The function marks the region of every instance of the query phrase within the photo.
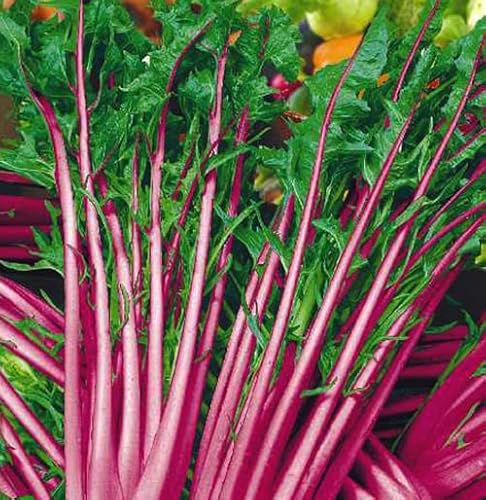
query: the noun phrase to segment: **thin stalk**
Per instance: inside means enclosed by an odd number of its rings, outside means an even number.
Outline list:
[[[132,495],[139,478],[140,468],[140,408],[141,400],[138,344],[134,298],[132,288],[133,278],[130,271],[130,265],[124,244],[123,233],[113,200],[108,200],[103,208],[111,234],[115,261],[115,267],[118,283],[118,295],[120,315],[124,324],[122,331],[122,391],[121,426],[118,447],[118,466],[123,495],[128,498]],[[98,179],[102,196],[106,198],[108,194],[108,187],[105,176],[101,174]]]
[[[458,190],[434,215],[423,227],[420,231],[418,235],[419,238],[423,238],[427,233],[434,223],[468,190],[479,178],[486,173],[486,159],[482,159],[480,163],[471,176],[467,183]]]
[[[191,369],[197,340],[198,326],[205,285],[206,267],[210,242],[214,199],[216,191],[217,172],[214,168],[207,174],[201,202],[199,232],[197,242],[195,259],[185,319],[167,403],[152,450],[147,460],[145,469],[134,497],[135,499],[158,498],[162,491],[170,485],[170,465],[174,459],[181,416],[184,406],[185,396],[190,378]],[[209,118],[209,143],[214,144],[220,135],[221,125],[221,112],[223,100],[223,83],[228,55],[228,43],[227,41],[217,63],[215,100]]]
[[[211,357],[210,355],[218,326],[226,289],[227,273],[224,273],[212,291],[210,299],[203,332],[198,344],[191,374],[191,393],[187,396],[185,404],[186,408],[184,412],[186,423],[182,426],[180,439],[182,443],[180,456],[176,469],[176,479],[171,488],[171,493],[174,497],[179,498],[190,460],[204,390]],[[227,214],[231,219],[237,216],[241,195],[241,187],[245,155],[241,154],[237,157],[235,172],[233,178]],[[249,125],[249,110],[246,106],[243,112],[238,125],[235,138],[235,148],[247,141]],[[233,235],[230,235],[223,247],[216,266],[216,272],[221,273],[227,267],[232,249]]]
[[[208,451],[217,422],[221,414],[221,409],[226,393],[228,383],[233,373],[233,369],[245,328],[246,324],[246,315],[244,307],[240,307],[238,311],[234,322],[221,369],[217,381],[216,387],[213,394],[198,452],[192,485],[192,491],[196,491],[201,472],[204,468],[204,464],[208,455]],[[256,297],[257,289],[260,282],[260,277],[255,269],[250,276],[245,292],[244,299],[248,307],[252,307]],[[266,242],[257,260],[256,267],[264,266],[267,261],[270,250],[270,244]],[[270,272],[273,278],[275,271],[267,271],[268,265],[265,269],[265,273]],[[275,255],[275,266],[278,266],[278,259]],[[288,225],[288,218],[282,217],[282,224],[285,219]],[[282,234],[281,230],[278,231]]]
[[[162,166],[164,162],[167,121],[170,101],[166,99],[161,112],[157,134],[157,145],[151,161],[151,192],[150,203],[151,223],[149,231],[150,293],[148,336],[148,342],[146,366],[145,418],[143,448],[143,460],[146,464],[151,450],[161,421],[163,401],[163,357],[164,311],[163,266],[161,224],[161,208],[160,204],[162,173]],[[209,27],[209,22],[195,35],[181,52],[172,69],[166,88],[167,97],[172,91],[178,69],[184,57],[206,32]]]
[[[184,179],[186,178],[189,170],[192,164],[196,147],[196,140],[193,140],[189,152],[182,169],[180,175],[173,192],[172,197],[171,195],[172,200],[177,201],[183,184]]]
[[[198,173],[194,178],[184,201],[173,236],[167,248],[166,257],[166,268],[164,273],[163,282],[164,297],[167,299],[170,294],[170,288],[173,277],[173,273],[178,261],[178,255],[182,236],[180,228],[183,228],[185,224],[196,193],[200,183],[200,174]],[[209,161],[218,149],[221,142],[230,128],[228,125],[220,134],[216,141],[209,144],[208,149],[199,166],[199,172],[204,172]]]
[[[140,227],[136,220],[136,215],[139,209],[139,136],[137,135],[132,161],[132,200],[131,207],[132,211],[131,232],[132,263],[131,264],[132,288],[135,299],[135,316],[137,331],[139,332],[142,328],[142,301],[140,297],[143,287],[143,259],[141,241],[141,234]]]
[[[427,252],[436,245],[453,230],[476,214],[486,211],[486,203],[481,203],[461,214],[446,225],[439,231],[435,234],[421,247],[413,254],[406,264],[399,277],[394,284],[390,286],[384,291],[380,300],[373,313],[370,324],[374,324],[378,320],[389,305],[403,281],[406,277],[408,272],[412,269]],[[359,316],[362,312],[368,298],[369,292],[356,307],[341,329],[339,335],[341,339],[348,331],[348,330],[356,321]],[[406,249],[404,249],[398,257],[395,263],[396,268],[406,256]]]
[[[113,417],[111,396],[112,380],[111,336],[110,332],[109,301],[100,230],[96,209],[89,200],[85,198],[84,205],[86,214],[87,240],[91,271],[93,275],[95,310],[94,309],[97,348],[94,416],[92,434],[92,443],[87,480],[87,495],[93,498],[118,495],[119,486],[115,463],[113,459],[114,448],[113,437],[111,432]],[[93,183],[89,141],[89,116],[86,99],[84,64],[84,2],[80,0],[79,4],[78,27],[75,57],[76,77],[75,95],[79,124],[79,165],[82,182],[89,194],[94,196],[95,192]]]
[[[430,300],[425,317],[429,318],[438,305],[442,295],[431,297],[431,292],[435,294],[435,285],[455,257],[462,246],[474,235],[486,218],[485,216],[470,226],[452,246],[432,271],[428,286],[400,317],[391,328],[387,335],[390,340],[382,342],[355,382],[353,388],[353,395],[346,398],[335,414],[331,424],[319,446],[311,466],[307,470],[304,478],[299,485],[299,498],[307,498],[317,486],[322,473],[333,456],[333,452],[344,432],[350,428],[350,422],[356,413],[365,395],[362,391],[363,388],[368,388],[376,378],[388,355],[395,344],[392,339],[398,337],[403,331],[406,325],[418,308],[423,307],[425,299]],[[420,336],[427,325],[427,321],[421,321],[420,331],[414,331],[413,336]]]
[[[408,55],[393,91],[392,98],[394,102],[398,101],[404,82],[422,41],[427,31],[441,4],[441,0],[436,0],[425,20],[411,50]]]
[[[66,497],[72,500],[83,500],[84,494],[81,418],[80,377],[80,354],[79,350],[80,334],[80,302],[78,257],[79,253],[77,223],[69,165],[63,137],[53,109],[48,101],[29,87],[32,98],[45,120],[50,135],[55,157],[55,174],[61,209],[64,252],[64,295],[65,299],[64,316],[64,330],[65,334],[64,351],[64,368],[65,376],[64,399],[64,416]]]

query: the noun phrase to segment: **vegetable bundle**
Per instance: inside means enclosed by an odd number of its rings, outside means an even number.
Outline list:
[[[399,444],[400,462],[372,432],[393,389],[398,387],[437,308],[459,272],[475,264],[485,223],[483,137],[484,23],[442,51],[430,44],[440,24],[436,2],[427,2],[419,26],[403,39],[396,39],[383,11],[378,13],[356,54],[344,65],[329,66],[304,82],[313,101],[311,115],[288,121],[291,136],[280,148],[266,141],[268,127],[285,112],[284,101],[275,99],[264,75],[270,66],[292,82],[299,72],[298,34],[285,15],[273,8],[242,18],[232,1],[153,2],[155,16],[162,26],[161,42],[146,40],[117,1],[58,2],[64,16],[30,25],[31,1],[23,0],[0,15],[0,90],[16,99],[21,139],[0,150],[0,168],[22,175],[46,190],[50,199],[48,228],[36,230],[37,269],[55,269],[64,279],[64,304],[61,313],[47,297],[41,298],[7,278],[0,278],[1,351],[0,492],[15,497],[27,492],[37,498],[180,498],[278,498],[352,498],[396,492],[397,498],[448,496],[478,489],[484,460],[481,403],[485,378],[480,369],[485,347],[480,331],[434,352],[448,376],[427,402]],[[278,210],[263,206],[251,188],[256,166],[273,171],[285,192]],[[425,454],[417,449],[428,423],[448,407],[447,421],[428,436],[434,447]],[[458,426],[466,427],[474,444],[465,452],[442,447],[458,438]],[[431,456],[441,481],[430,481],[423,468]],[[451,395],[459,382],[471,388],[460,402]],[[476,116],[476,127],[463,128],[466,116]],[[464,466],[468,477],[447,472]],[[390,76],[383,86],[375,82],[385,73]]]

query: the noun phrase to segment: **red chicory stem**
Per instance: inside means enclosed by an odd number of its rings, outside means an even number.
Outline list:
[[[0,260],[8,261],[21,262],[32,263],[39,259],[36,253],[38,251],[38,247],[31,245],[21,245],[17,246],[11,245],[13,246],[0,246]]]
[[[168,97],[163,106],[160,116],[157,134],[157,145],[151,161],[151,190],[150,205],[151,221],[149,233],[150,290],[147,358],[146,363],[146,399],[144,403],[145,415],[143,450],[143,462],[147,461],[161,421],[163,401],[163,358],[164,308],[163,265],[161,223],[161,207],[160,203],[162,175],[162,167],[164,160],[167,121],[170,101]],[[167,97],[172,91],[178,69],[183,59],[190,50],[202,37],[210,26],[208,22],[199,32],[195,34],[181,52],[172,69],[166,88]]]
[[[246,314],[245,309],[242,305],[238,311],[234,322],[223,362],[212,398],[198,452],[192,485],[192,492],[196,491],[208,453],[215,429],[219,426],[219,420],[222,414],[221,408],[225,400],[230,379],[234,379],[234,368],[239,352],[241,341],[246,329]],[[244,299],[249,308],[253,306],[257,293],[261,288],[260,284],[268,280],[272,281],[279,263],[278,255],[272,252],[269,260],[270,244],[266,242],[257,260],[256,268],[266,265],[265,270],[261,280],[257,271],[253,271],[247,284]],[[279,237],[284,240],[293,214],[293,210],[287,202],[281,218],[278,231]],[[229,419],[225,419],[226,426]]]
[[[422,320],[410,333],[406,342],[402,345],[387,371],[387,376],[383,378],[367,406],[363,410],[357,423],[352,427],[338,453],[327,471],[317,491],[316,496],[324,494],[334,495],[338,493],[343,481],[351,467],[357,454],[371,431],[403,368],[435,310],[440,300],[459,273],[461,266],[456,266],[436,287],[432,287],[423,295],[418,297],[418,301],[428,295],[431,300],[422,313]],[[451,264],[449,260],[445,267]]]
[[[164,489],[168,488],[170,481],[170,466],[173,461],[185,398],[190,376],[197,339],[199,319],[205,285],[206,267],[211,236],[212,219],[217,177],[216,169],[212,169],[206,176],[200,211],[200,223],[193,271],[185,319],[166,407],[162,417],[154,444],[147,461],[146,466],[135,495],[134,499],[158,498]],[[221,55],[218,59],[217,65],[215,98],[209,119],[209,143],[214,144],[219,138],[221,127],[221,111],[223,99],[223,83],[228,53],[228,42],[226,42]],[[152,405],[152,398],[148,390],[149,398]]]
[[[123,233],[113,200],[108,200],[103,208],[111,235],[115,260],[115,270],[118,282],[118,295],[120,315],[124,325],[122,329],[122,391],[121,426],[118,447],[118,468],[123,495],[128,498],[132,495],[139,478],[140,468],[140,407],[141,401],[138,344],[134,299],[132,288],[133,279],[130,270],[130,265],[124,244]],[[102,196],[106,198],[108,194],[108,186],[105,176],[101,173],[98,180]]]
[[[48,101],[29,87],[30,94],[42,115],[49,131],[54,152],[55,162],[55,178],[60,201],[61,210],[64,252],[64,295],[65,299],[64,326],[65,337],[64,348],[64,368],[65,376],[64,399],[64,414],[66,497],[72,500],[83,500],[84,494],[82,447],[80,383],[80,354],[79,350],[80,336],[79,294],[78,239],[76,212],[68,160],[62,133],[53,109]]]
[[[212,349],[223,304],[227,281],[227,273],[224,273],[212,291],[210,299],[203,332],[198,344],[194,363],[192,368],[190,385],[192,389],[185,402],[186,408],[184,412],[186,422],[181,427],[181,440],[180,455],[175,472],[176,477],[171,488],[170,494],[179,499],[189,464],[204,390],[211,357],[209,354]],[[233,218],[238,214],[238,207],[240,202],[242,177],[245,158],[245,154],[241,154],[237,157],[227,213],[228,217]],[[236,147],[246,142],[249,128],[249,110],[247,106],[243,111],[236,131],[235,142]],[[222,273],[228,264],[232,249],[233,235],[230,235],[223,247],[216,266],[216,273]]]
[[[112,426],[113,417],[111,395],[112,379],[111,333],[110,335],[109,301],[100,230],[96,208],[89,199],[84,199],[84,205],[86,214],[87,240],[90,265],[93,276],[95,308],[94,312],[97,350],[96,365],[95,401],[91,452],[87,480],[87,496],[93,498],[114,496],[119,489],[115,463],[113,459],[114,446],[112,433],[108,431]],[[84,2],[80,0],[79,7],[77,40],[75,56],[76,78],[75,93],[79,124],[79,165],[82,183],[92,197],[95,193],[92,172],[89,141],[89,115],[86,102],[84,61]]]
[[[461,214],[450,222],[434,235],[421,247],[414,253],[406,264],[399,277],[394,284],[387,288],[383,293],[381,299],[373,312],[372,318],[369,324],[373,324],[378,320],[389,305],[394,297],[399,287],[409,272],[429,250],[439,242],[453,230],[466,221],[478,213],[484,212],[486,208],[486,203],[481,203]],[[349,325],[353,325],[365,306],[368,298],[368,293],[350,316],[341,330],[340,336],[342,336],[347,332]],[[395,267],[406,257],[406,252],[404,249],[395,262]]]
[[[181,232],[179,228],[184,227],[195,195],[200,183],[200,174],[198,173],[193,180],[187,194],[177,222],[174,234],[168,246],[166,254],[166,268],[164,273],[163,282],[164,297],[167,298],[170,294],[170,288],[173,276],[174,267],[176,267],[181,239]],[[221,142],[230,128],[229,124],[220,134],[216,141],[210,144],[208,149],[199,166],[199,172],[204,172],[209,161],[218,149]]]
[[[219,410],[216,416],[213,432],[208,442],[208,448],[205,452],[205,463],[201,465],[199,481],[193,485],[194,495],[201,499],[210,498],[213,486],[217,478],[225,469],[219,467],[224,458],[224,453],[232,428],[233,422],[240,400],[242,391],[248,376],[251,360],[256,344],[256,337],[247,324],[247,318],[244,308],[241,307],[231,336],[232,350],[228,349],[225,358],[222,372],[227,370],[231,372],[222,379],[225,383],[224,396],[221,402],[217,399],[211,403],[210,413],[218,408],[214,403],[219,403]],[[253,303],[248,304],[252,315],[256,315],[259,323],[263,320],[267,305],[270,298],[275,279],[275,275],[280,264],[280,257],[276,252],[272,252],[262,277],[258,284]],[[284,241],[289,228],[294,211],[295,197],[291,196],[284,207],[278,231],[280,239]],[[218,378],[218,387],[220,384],[221,374]]]

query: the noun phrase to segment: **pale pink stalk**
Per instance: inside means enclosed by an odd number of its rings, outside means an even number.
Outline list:
[[[29,88],[32,97],[43,116],[49,131],[54,151],[55,161],[55,177],[60,200],[64,250],[64,294],[65,298],[64,319],[65,340],[64,345],[64,366],[65,376],[64,399],[64,414],[66,497],[72,500],[83,500],[84,494],[82,447],[80,385],[80,357],[79,346],[80,340],[79,285],[78,281],[79,277],[78,258],[79,251],[76,213],[68,161],[63,136],[52,107],[47,100]]]
[[[12,413],[18,420],[37,443],[43,448],[56,464],[63,468],[64,465],[64,459],[62,447],[57,443],[49,432],[30,409],[12,386],[5,376],[0,371],[0,397],[1,401]]]
[[[141,403],[138,341],[134,300],[132,288],[133,278],[130,271],[130,264],[124,244],[123,233],[113,200],[108,200],[103,207],[109,229],[111,233],[118,287],[118,297],[121,321],[125,324],[122,329],[122,354],[121,358],[122,370],[122,388],[121,425],[118,447],[118,467],[123,495],[128,498],[132,495],[138,481],[140,472],[140,449],[141,445],[140,424],[140,407]],[[108,194],[108,185],[105,177],[102,172],[99,177],[99,183],[102,196],[106,198]]]
[[[92,443],[87,480],[87,496],[94,498],[119,496],[119,485],[116,464],[113,459],[114,451],[113,437],[111,432],[113,419],[111,395],[112,383],[112,364],[108,290],[103,255],[103,249],[97,212],[90,200],[85,199],[84,204],[86,216],[88,251],[94,289],[96,342],[97,347],[94,416],[92,434]],[[76,74],[75,96],[79,123],[79,164],[82,183],[91,196],[95,195],[91,164],[89,138],[89,116],[86,100],[84,64],[84,2],[80,0],[79,5],[78,28],[75,58]]]
[[[23,447],[19,437],[12,426],[4,416],[0,414],[0,434],[4,439],[6,447],[13,459],[16,470],[22,477],[31,493],[36,500],[48,500],[51,498],[45,484],[41,480],[26,452]]]
[[[166,488],[170,492],[170,465],[174,459],[181,416],[184,406],[184,400],[190,378],[191,368],[197,340],[199,319],[205,285],[206,267],[211,236],[212,216],[217,176],[216,169],[212,169],[206,176],[200,211],[200,222],[194,266],[187,307],[185,320],[167,402],[153,447],[146,463],[145,469],[134,497],[139,500],[149,498],[158,499],[160,495]],[[221,127],[221,112],[223,100],[223,83],[228,53],[228,43],[226,43],[218,60],[217,67],[215,100],[209,118],[209,143],[214,144],[219,138]]]
[[[164,161],[167,120],[170,102],[168,98],[163,106],[160,117],[157,135],[157,146],[151,161],[151,194],[150,203],[151,223],[149,231],[150,291],[147,358],[146,363],[146,399],[144,403],[145,415],[143,449],[143,462],[146,463],[161,421],[163,401],[163,354],[164,310],[163,267],[161,225],[161,209],[160,205],[162,174],[162,166]],[[172,91],[177,71],[184,57],[206,32],[210,24],[206,24],[199,32],[194,35],[178,57],[172,69],[166,88],[167,97]]]
[[[184,414],[185,423],[181,426],[180,437],[181,445],[178,459],[175,469],[175,478],[169,495],[179,498],[184,482],[189,464],[200,411],[201,404],[215,336],[219,323],[220,316],[223,305],[227,280],[227,273],[223,273],[211,294],[203,332],[197,346],[196,355],[192,368],[190,385],[192,389],[186,400]],[[231,218],[237,217],[241,194],[241,187],[245,154],[240,154],[237,159],[235,171],[232,184],[227,214]],[[247,140],[249,125],[249,110],[246,106],[243,112],[238,125],[235,138],[235,147],[239,146]],[[228,264],[232,249],[234,235],[230,235],[224,245],[216,266],[216,273],[222,273]]]

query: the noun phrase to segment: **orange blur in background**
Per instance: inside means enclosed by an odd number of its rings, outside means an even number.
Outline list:
[[[122,0],[123,4],[134,18],[139,27],[147,36],[155,41],[159,41],[160,25],[153,17],[153,12],[149,5],[149,0]],[[57,13],[60,20],[62,19],[62,14],[58,13],[57,8],[44,5],[39,5],[32,10],[32,21],[35,22],[47,20],[51,18]],[[2,6],[5,10],[11,7],[15,2],[15,0],[3,0]],[[167,0],[167,3],[173,3],[173,0]]]

